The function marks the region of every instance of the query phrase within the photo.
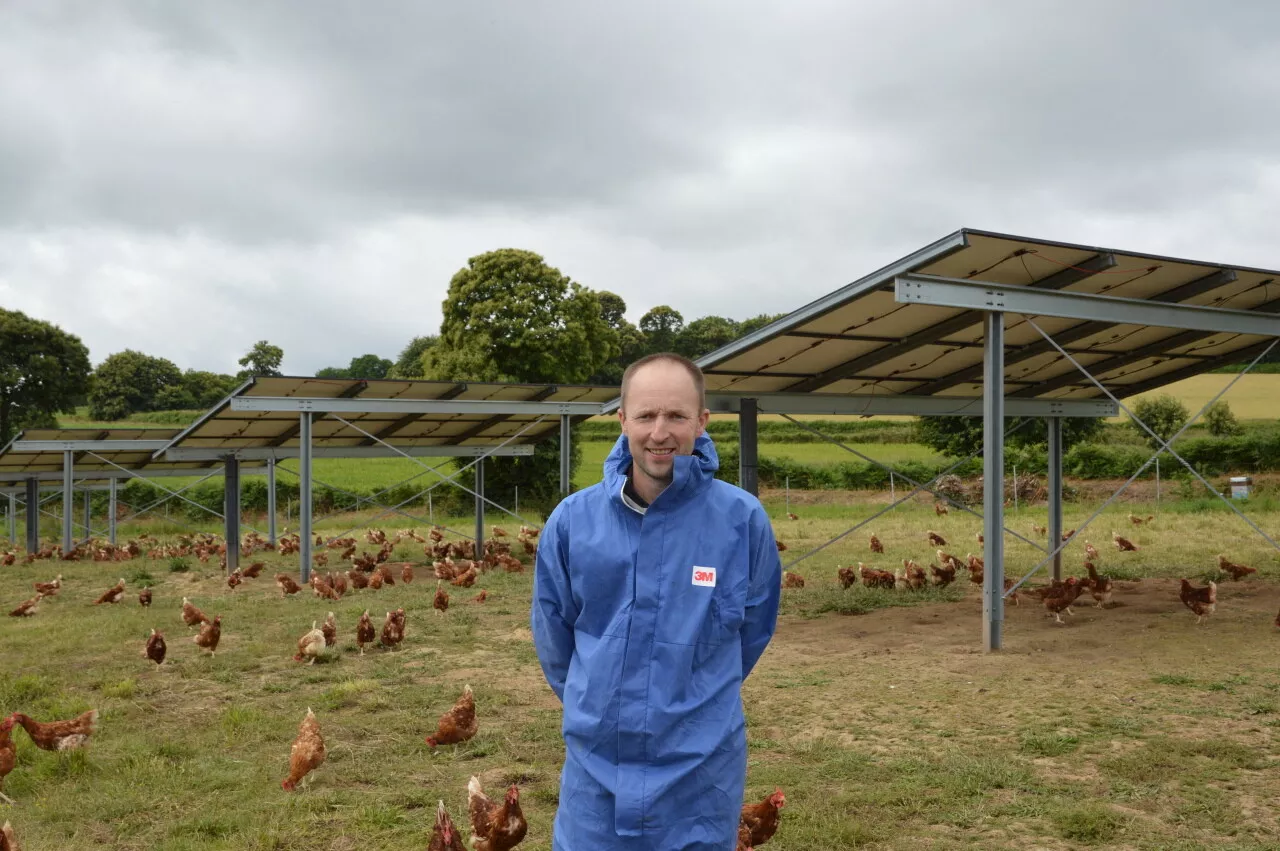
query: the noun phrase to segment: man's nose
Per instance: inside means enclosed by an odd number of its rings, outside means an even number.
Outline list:
[[[662,416],[657,416],[655,420],[652,436],[656,441],[660,441],[668,435],[669,431],[669,424],[668,419]]]

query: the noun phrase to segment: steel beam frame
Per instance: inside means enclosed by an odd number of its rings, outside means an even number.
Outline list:
[[[74,549],[73,531],[74,481],[74,450],[65,450],[63,454],[63,481],[62,546],[63,555],[68,554]]]
[[[1198,331],[1271,337],[1280,336],[1280,317],[1261,314],[1249,311],[1064,291],[1052,292],[1021,286],[1001,286],[975,281],[910,274],[899,276],[896,281],[896,300],[900,303],[912,303],[958,308],[1021,313],[1025,316],[1045,316],[1103,322],[1112,325],[1154,326]]]
[[[560,417],[560,490],[563,497],[570,494],[572,486],[571,477],[572,467],[571,440],[572,442],[571,429],[572,421],[569,416],[564,415]]]
[[[1048,534],[1049,548],[1053,555],[1052,576],[1054,580],[1061,580],[1062,566],[1061,562],[1062,534],[1062,419],[1057,417],[1051,417],[1046,420],[1047,429],[1048,503]]]
[[[983,398],[897,395],[869,396],[850,394],[731,393],[710,390],[705,401],[711,413],[740,413],[744,400],[754,400],[759,410],[775,413],[848,415],[977,416],[983,413]],[[1087,400],[1022,399],[1006,397],[1004,406],[1007,417],[1040,417],[1059,416],[1104,418],[1118,415],[1118,406],[1109,399]]]
[[[63,452],[67,451],[84,452],[153,452],[170,444],[169,440],[74,440],[70,441],[50,440],[14,440],[6,450],[13,453],[34,452]]]
[[[409,446],[389,448],[383,446],[315,447],[311,448],[311,458],[382,458],[407,456],[416,457],[478,457],[487,454],[487,446]],[[203,448],[191,447],[173,447],[162,452],[165,461],[219,461],[231,455],[241,460],[262,461],[272,461],[299,458],[300,447]],[[533,445],[506,446],[497,454],[508,456],[525,456],[533,454]]]
[[[485,499],[484,466],[485,459],[481,458],[474,464],[474,489],[475,499],[474,503],[475,519],[475,556],[477,560],[484,561],[484,538]]]
[[[741,488],[758,497],[759,491],[758,446],[758,411],[756,398],[742,398],[739,404],[739,483]]]
[[[299,497],[299,540],[300,578],[304,585],[309,582],[312,558],[312,412],[303,410],[299,415]]]
[[[39,550],[39,527],[40,499],[39,492],[40,488],[39,481],[35,478],[26,478],[25,516],[26,546],[28,554],[34,553]]]
[[[238,459],[229,456],[224,462],[224,533],[226,552],[226,569],[229,574],[238,569],[240,546],[240,476]]]
[[[268,459],[266,469],[267,484],[268,542],[274,547],[277,542],[277,507],[275,466],[277,462],[273,459]]]
[[[983,457],[984,539],[983,636],[984,649],[990,652],[1002,647],[1004,554],[1003,539],[1003,506],[1004,454],[1003,426],[1004,410],[1003,312],[991,311],[984,315],[984,354],[983,413],[984,447]]]
[[[239,412],[297,412],[363,414],[371,413],[424,414],[438,413],[447,414],[518,415],[525,414],[593,416],[601,414],[601,402],[513,401],[490,401],[450,400],[306,398],[254,396],[237,396],[230,399],[230,409]]]

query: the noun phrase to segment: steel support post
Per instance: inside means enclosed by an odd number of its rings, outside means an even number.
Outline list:
[[[312,419],[312,413],[303,411],[300,415],[299,450],[299,491],[300,579],[305,584],[309,583],[312,554]]]
[[[1061,580],[1062,559],[1061,549],[1063,528],[1062,515],[1062,420],[1058,417],[1051,417],[1046,419],[1047,429],[1048,498],[1048,523],[1049,549],[1054,552],[1052,568],[1052,579]]]
[[[112,477],[109,481],[108,531],[109,539],[110,543],[114,546],[117,542],[118,486],[118,478]]]
[[[1000,650],[1002,644],[1003,598],[1003,483],[1004,447],[1003,443],[1004,363],[1004,343],[1003,312],[988,311],[984,320],[984,381],[983,386],[984,434],[983,477],[984,487],[984,540],[983,643],[986,651]]]
[[[25,522],[26,532],[26,547],[28,554],[36,552],[39,548],[39,517],[40,509],[39,482],[35,477],[26,478]]]
[[[484,556],[484,463],[485,459],[481,458],[474,465],[475,517],[475,528],[476,560],[482,560]]]
[[[560,418],[560,489],[562,496],[567,496],[571,491],[571,435],[570,428],[571,424],[570,417],[563,414]]]
[[[739,411],[739,444],[740,462],[739,475],[740,487],[757,497],[759,489],[758,456],[757,399],[744,397],[740,402]]]
[[[91,491],[86,488],[83,493],[83,512],[85,535],[86,540],[92,537],[93,532],[91,524],[92,511],[91,510],[91,499],[92,495]]]
[[[69,450],[64,452],[63,469],[63,510],[62,547],[64,555],[71,552],[74,548],[73,532],[74,508],[73,474],[74,464],[74,453]]]
[[[240,481],[239,460],[234,456],[227,456],[224,461],[224,532],[226,551],[226,568],[229,574],[238,569],[240,541]]]
[[[275,458],[266,461],[268,542],[273,546],[277,543],[276,492]]]
[[[16,528],[16,513],[17,499],[15,493],[9,493],[8,498],[7,521],[7,536],[11,547],[17,547]]]

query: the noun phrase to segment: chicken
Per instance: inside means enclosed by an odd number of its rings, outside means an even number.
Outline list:
[[[518,787],[512,783],[507,789],[503,800],[500,804],[490,800],[483,791],[479,779],[472,775],[467,785],[468,805],[472,827],[471,847],[476,851],[507,851],[517,846],[525,837],[528,826],[520,808]]]
[[[317,622],[313,621],[313,627],[297,640],[297,652],[293,657],[293,661],[302,661],[305,657],[310,660],[307,664],[313,664],[318,656],[323,653],[326,646],[326,640],[324,632],[316,627]]]
[[[1230,575],[1233,581],[1237,581],[1245,576],[1257,572],[1256,568],[1233,562],[1227,560],[1224,555],[1220,554],[1217,556],[1219,570]]]
[[[387,612],[380,638],[382,645],[389,648],[393,647],[401,642],[404,636],[405,610],[401,608],[393,612]]]
[[[882,543],[878,537],[874,534],[871,534],[869,544],[871,552],[879,554],[883,554],[885,551]]]
[[[975,568],[980,571],[984,569],[985,565],[985,561],[983,557],[976,556],[971,553],[967,553],[965,558],[968,566],[971,570]]]
[[[106,603],[112,604],[117,603],[122,599],[125,588],[125,582],[124,578],[120,578],[116,585],[106,591],[98,598],[94,601],[94,605]]]
[[[793,520],[798,520],[799,518],[797,514],[791,512],[787,512],[788,519]]]
[[[1216,584],[1212,580],[1204,587],[1195,587],[1185,578],[1181,580],[1180,598],[1184,605],[1197,615],[1197,624],[1199,625],[1207,615],[1214,613],[1216,606]]]
[[[288,574],[280,573],[275,576],[276,585],[280,588],[283,597],[289,595],[298,593],[301,589],[297,582],[292,579]]]
[[[324,638],[325,647],[336,645],[337,630],[336,617],[334,612],[330,611],[327,616],[321,627]]]
[[[376,637],[376,632],[371,620],[368,610],[365,610],[359,619],[356,630],[356,639],[360,655],[364,655],[364,646],[373,642]]]
[[[474,583],[478,575],[478,570],[477,563],[472,561],[469,566],[452,580],[451,584],[458,587],[471,587]]]
[[[472,601],[478,603],[482,603],[486,601],[487,597],[487,590],[483,589],[482,588],[481,592],[471,599]]]
[[[9,716],[14,722],[22,726],[36,746],[44,750],[55,751],[73,750],[84,746],[95,730],[99,710],[91,709],[69,720],[40,723],[23,713],[16,712]]]
[[[202,625],[198,634],[192,638],[194,643],[209,650],[211,657],[216,654],[216,648],[220,640],[221,628],[220,615],[214,617],[211,622],[207,622]]]
[[[403,565],[401,572],[401,581],[407,584],[413,583],[414,575],[414,571],[412,565],[408,563]]]
[[[939,534],[932,530],[927,530],[928,541],[931,546],[938,547],[942,547],[947,546],[947,541]]]
[[[1274,622],[1277,627],[1280,628],[1280,613],[1279,611]]]
[[[954,581],[955,575],[955,567],[949,564],[945,564],[941,567],[931,563],[930,570],[932,584],[938,587],[946,587]]]
[[[20,845],[10,822],[7,819],[0,828],[0,851],[21,851]]]
[[[16,608],[9,612],[9,615],[15,617],[28,617],[37,613],[37,608],[44,595],[38,592],[35,596],[19,604]]]
[[[439,800],[437,814],[432,836],[427,851],[467,851],[460,834],[454,825],[445,808],[443,800]]]
[[[977,585],[984,585],[984,564],[975,560],[967,565],[970,582]]]
[[[1087,540],[1085,542],[1085,554],[1087,559],[1091,561],[1096,561],[1100,558],[1100,554],[1096,547]]]
[[[1109,576],[1097,574],[1095,565],[1089,561],[1085,561],[1084,566],[1088,574],[1088,578],[1084,583],[1088,588],[1095,601],[1095,607],[1101,608],[1111,601],[1113,590],[1113,581]]]
[[[920,590],[927,586],[927,575],[923,568],[916,562],[911,559],[903,559],[903,575],[899,581],[905,585],[909,590]]]
[[[242,575],[238,568],[227,575],[226,582],[227,586],[233,591],[242,581]]]
[[[204,623],[208,623],[210,619],[200,610],[197,607],[190,603],[188,598],[184,596],[182,604],[182,618],[185,624],[189,627]]]
[[[145,644],[143,655],[154,662],[158,665],[162,664],[165,658],[167,652],[167,648],[163,634],[152,627],[151,633]]]
[[[1047,526],[1043,526],[1033,524],[1032,529],[1035,534],[1042,537],[1047,535]]]
[[[11,716],[0,721],[0,791],[2,790],[4,779],[13,769],[16,763],[16,746],[10,733],[16,721]],[[15,802],[1,791],[0,792],[0,800],[11,805]]]
[[[801,575],[788,571],[783,570],[783,575],[782,588],[804,588],[804,579]]]
[[[1139,550],[1140,548],[1127,539],[1119,535],[1113,530],[1113,541],[1118,550],[1122,552]]]
[[[373,572],[368,578],[366,586],[372,590],[380,590],[383,586],[384,579],[381,572]]]
[[[280,784],[285,791],[294,791],[298,783],[325,761],[326,755],[325,745],[318,722],[312,710],[308,707],[306,714],[298,729],[298,733],[291,747],[288,776]]]
[[[1150,522],[1155,519],[1153,515],[1148,515],[1145,519],[1131,513],[1127,516],[1133,525],[1141,525],[1144,523]]]
[[[258,577],[266,565],[262,562],[255,562],[247,567],[242,569],[242,574],[244,578],[258,578]]]
[[[61,587],[62,581],[62,574],[58,574],[55,579],[49,582],[38,582],[34,583],[34,590],[45,596],[54,596]]]
[[[1065,611],[1068,615],[1072,615],[1070,607],[1083,590],[1083,586],[1076,577],[1068,577],[1060,588],[1056,587],[1050,589],[1044,596],[1044,605],[1047,611],[1053,615],[1057,623],[1062,624],[1061,613]]]
[[[138,598],[140,606],[145,608],[149,608],[152,602],[152,590],[148,587],[144,587],[139,593]]]
[[[788,549],[788,547],[783,541],[779,540],[775,540],[776,549],[780,552]]]
[[[859,575],[864,586],[871,588],[879,587],[892,589],[895,585],[896,579],[893,573],[889,571],[883,571],[869,567],[859,561]]]
[[[838,568],[838,580],[843,588],[847,590],[849,588],[857,582],[857,574],[853,567],[847,566]]]
[[[1014,578],[1006,577],[1003,583],[1003,588],[1007,595],[1005,598],[1016,606],[1020,605],[1019,598],[1019,592],[1013,590],[1015,583]]]
[[[1073,528],[1061,534],[1061,540],[1065,542],[1072,538],[1076,534],[1076,529]]]
[[[426,743],[433,748],[442,745],[455,744],[467,741],[476,734],[478,727],[476,717],[473,691],[470,685],[466,685],[461,695],[450,710],[443,714],[439,719],[436,732],[425,739]]]
[[[939,501],[934,503],[935,515],[940,516],[947,515],[949,512],[946,503]]]
[[[775,791],[758,803],[744,805],[741,810],[738,837],[738,843],[753,848],[763,844],[773,837],[779,825],[780,813],[786,802],[786,797],[782,789],[776,786]]]
[[[493,537],[498,538],[507,537],[508,533],[501,527],[495,525],[491,527]]]
[[[441,614],[447,611],[449,604],[449,593],[442,588],[442,580],[438,580],[437,585],[437,589],[434,596],[433,605],[436,614]]]
[[[352,588],[357,590],[365,588],[368,584],[368,580],[364,574],[358,570],[352,569],[347,572],[347,576],[351,584]]]

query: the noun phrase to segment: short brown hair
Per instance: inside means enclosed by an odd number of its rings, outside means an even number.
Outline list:
[[[659,352],[642,357],[631,364],[626,369],[622,377],[620,394],[621,402],[620,407],[625,410],[625,395],[631,379],[636,371],[642,367],[658,361],[665,361],[675,363],[683,367],[689,374],[693,381],[698,395],[699,403],[698,408],[700,412],[706,407],[705,398],[705,379],[701,370],[693,361],[679,354],[668,352]]]

